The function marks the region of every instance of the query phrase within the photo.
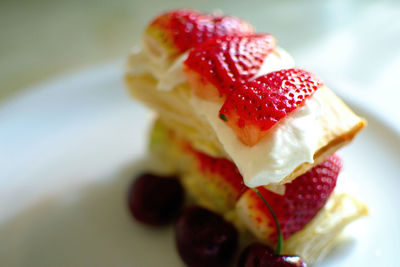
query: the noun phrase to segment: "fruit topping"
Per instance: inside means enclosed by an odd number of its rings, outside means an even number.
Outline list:
[[[140,222],[151,225],[162,225],[170,222],[177,218],[183,206],[184,194],[183,188],[180,183],[177,177],[163,177],[148,173],[146,173],[139,176],[132,185],[128,193],[128,206],[133,216]]]
[[[241,84],[236,84],[220,110],[220,116],[236,133],[241,141],[250,146],[256,144],[268,131],[275,124],[286,116],[300,106],[304,105],[306,98],[310,97],[323,83],[313,74],[304,70],[294,68],[269,73],[254,80]]]
[[[238,233],[231,223],[224,220],[221,216],[203,208],[196,206],[192,206],[185,209],[177,221],[176,226],[176,242],[179,254],[185,263],[191,267],[202,266],[227,266],[232,260],[236,251],[238,243]]]
[[[170,55],[175,55],[183,52],[215,36],[223,36],[231,34],[251,33],[254,31],[252,26],[249,23],[232,16],[226,16],[218,14],[204,14],[195,10],[185,9],[181,9],[168,12],[160,15],[150,24],[146,30],[147,35],[163,45],[163,46]]]
[[[334,154],[328,158],[323,162],[304,174],[300,176],[290,183],[286,184],[285,195],[279,195],[262,187],[257,188],[262,197],[266,200],[275,212],[284,239],[286,239],[296,232],[302,229],[318,212],[326,203],[336,184],[336,181],[342,165],[339,157]],[[257,237],[264,240],[271,245],[277,244],[278,238],[275,221],[272,214],[267,206],[261,198],[252,189],[248,189],[239,199],[236,208],[238,214],[245,222]]]
[[[297,256],[279,255],[275,254],[273,250],[269,247],[260,243],[255,242],[246,247],[241,254],[237,263],[237,267],[306,267],[307,265],[301,258]]]
[[[197,96],[209,100],[217,100],[221,97],[227,95],[232,91],[234,83],[238,82],[245,81],[256,75],[262,64],[265,58],[275,47],[275,39],[272,35],[266,34],[249,34],[245,35],[225,36],[211,39],[195,47],[190,53],[186,61],[184,70],[188,81]]]

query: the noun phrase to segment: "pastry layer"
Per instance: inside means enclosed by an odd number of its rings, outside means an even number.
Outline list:
[[[155,125],[151,134],[150,151],[158,155],[163,162],[168,161],[173,165],[181,175],[182,182],[186,190],[198,204],[221,214],[233,223],[244,234],[248,231],[252,233],[254,237],[265,243],[270,243],[259,231],[259,227],[253,227],[253,222],[249,213],[241,206],[243,202],[241,196],[247,189],[237,185],[235,181],[238,177],[233,172],[229,181],[223,179],[217,169],[211,170],[204,169],[198,162],[198,158],[194,155],[194,151],[187,150],[188,143],[184,141],[171,130],[166,127],[162,122],[158,121]],[[344,227],[353,221],[368,214],[367,206],[348,195],[343,193],[334,193],[323,209],[302,229],[285,240],[283,250],[285,254],[300,255],[307,263],[312,264],[320,260],[340,241],[339,237]]]
[[[315,97],[306,102],[304,106],[271,129],[269,134],[264,137],[260,143],[252,147],[245,146],[238,140],[230,128],[218,119],[218,104],[196,99],[191,95],[191,90],[186,83],[177,85],[172,91],[161,91],[157,89],[158,81],[150,74],[137,75],[128,73],[125,78],[132,95],[157,111],[164,122],[169,127],[175,129],[177,133],[191,142],[196,149],[213,156],[224,157],[233,161],[237,166],[242,175],[247,186],[252,187],[274,183],[284,184],[294,179],[322,161],[338,149],[351,141],[356,134],[365,126],[365,121],[357,116],[330,90],[326,87],[319,88]],[[312,107],[306,120],[304,115],[310,107]]]

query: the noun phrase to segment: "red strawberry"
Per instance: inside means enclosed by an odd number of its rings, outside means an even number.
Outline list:
[[[261,187],[257,188],[273,209],[279,221],[284,240],[289,237],[294,233],[302,229],[318,212],[326,203],[336,184],[337,177],[341,168],[341,159],[336,155],[332,155],[311,170],[297,178],[292,182],[286,185],[285,195],[278,195]],[[276,227],[271,214],[263,201],[252,189],[248,189],[241,197],[237,204],[236,209],[240,217],[248,227],[257,237],[262,239],[271,245],[275,243],[277,239]]]
[[[323,83],[313,74],[304,70],[298,69],[288,69],[269,73],[254,80],[241,84],[236,84],[220,110],[220,118],[224,120],[236,133],[241,141],[250,146],[255,144],[268,132],[266,131],[297,108],[305,103],[305,99],[311,96]]]
[[[236,203],[241,194],[245,192],[247,188],[243,183],[243,180],[241,175],[233,162],[223,158],[216,158],[195,150],[187,144],[186,149],[193,157],[195,161],[195,171],[196,175],[190,177],[191,181],[188,181],[192,186],[196,186],[196,190],[197,194],[202,194],[197,196],[197,198],[207,198],[198,200],[211,204],[208,208],[223,213],[228,211],[234,209]]]
[[[205,41],[210,38],[217,36],[223,36],[229,34],[251,33],[254,31],[252,26],[249,23],[232,16],[226,16],[214,14],[204,14],[195,10],[185,9],[181,9],[179,10],[175,10],[162,14],[152,21],[146,30],[147,35],[151,37],[158,42],[161,43],[169,55],[175,55],[183,52]]]
[[[264,34],[252,34],[250,35],[243,35],[227,36],[211,39],[195,47],[190,53],[186,61],[184,70],[186,74],[188,82],[194,90],[195,94],[202,98],[210,100],[218,100],[222,96],[228,95],[231,91],[235,82],[239,82],[247,80],[254,76],[260,68],[265,58],[275,47],[276,43],[275,39],[272,35]]]

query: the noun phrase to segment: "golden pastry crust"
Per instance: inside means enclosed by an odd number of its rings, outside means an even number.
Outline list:
[[[131,94],[135,98],[141,101],[159,113],[161,119],[164,123],[190,142],[196,149],[215,157],[224,157],[230,159],[209,123],[201,115],[200,117],[189,103],[191,95],[190,89],[187,84],[180,84],[170,91],[161,91],[156,88],[157,81],[150,74],[140,75],[136,75],[126,74],[125,80]],[[334,107],[334,112],[339,113],[340,117],[349,118],[353,119],[344,122],[343,124],[339,123],[332,125],[332,121],[336,118],[323,118],[319,121],[323,134],[318,143],[318,147],[314,154],[314,164],[303,163],[295,168],[292,173],[283,179],[280,184],[288,183],[321,162],[327,157],[351,141],[355,136],[366,124],[365,120],[356,116],[331,90],[324,86],[320,89],[323,101],[328,105]]]
[[[300,165],[289,175],[283,179],[280,183],[281,184],[289,183],[299,176],[303,174],[315,166],[324,161],[327,157],[331,155],[339,149],[352,141],[356,134],[364,128],[366,124],[366,120],[360,118],[360,121],[352,127],[349,131],[345,132],[341,135],[336,136],[331,138],[331,139],[328,143],[317,150],[314,155],[314,163],[312,164],[308,163],[304,163]]]

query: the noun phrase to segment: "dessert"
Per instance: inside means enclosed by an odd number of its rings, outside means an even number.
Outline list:
[[[236,226],[241,233],[251,232],[255,238],[272,247],[279,247],[281,234],[284,240],[282,252],[300,256],[311,264],[322,258],[335,244],[337,236],[348,223],[367,214],[366,206],[350,196],[334,191],[342,163],[335,151],[349,143],[366,124],[365,120],[353,113],[315,74],[297,67],[289,54],[277,45],[276,39],[270,34],[255,33],[253,28],[249,23],[234,17],[217,14],[205,14],[192,10],[175,10],[160,15],[149,24],[142,39],[142,47],[133,51],[129,59],[125,79],[131,95],[155,110],[159,114],[151,132],[150,151],[175,168],[185,189],[198,204],[222,215]],[[323,231],[318,230],[322,225]]]

